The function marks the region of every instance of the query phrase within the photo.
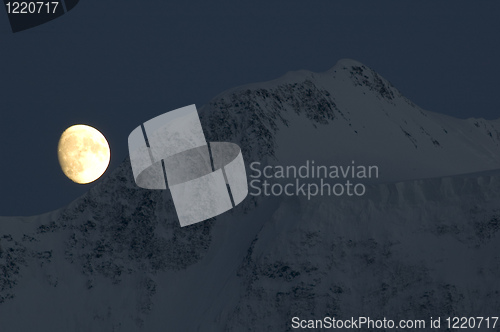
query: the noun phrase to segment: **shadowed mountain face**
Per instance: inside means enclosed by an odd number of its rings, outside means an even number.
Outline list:
[[[292,316],[317,320],[329,315],[345,319],[355,316],[397,319],[425,319],[452,316],[494,316],[493,309],[498,307],[499,278],[500,172],[490,170],[499,168],[500,122],[477,119],[461,120],[421,110],[398,92],[389,82],[367,67],[352,60],[342,60],[326,73],[294,72],[274,81],[227,90],[199,110],[207,141],[229,141],[240,145],[247,167],[253,161],[277,165],[303,165],[306,160],[315,160],[318,164],[335,165],[352,163],[378,165],[381,176],[367,186],[367,194],[361,197],[249,197],[238,207],[212,220],[180,228],[169,192],[140,189],[134,183],[128,159],[101,183],[67,207],[42,216],[23,218],[0,218],[0,320],[5,331],[154,331],[168,329],[179,331],[291,331]]]

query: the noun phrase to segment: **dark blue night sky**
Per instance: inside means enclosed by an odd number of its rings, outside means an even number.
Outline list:
[[[389,80],[406,96],[424,109],[463,118],[474,117],[499,118],[500,46],[498,42],[500,3],[492,1],[316,1],[263,1],[241,2],[174,1],[82,0],[72,11],[44,25],[18,33],[12,33],[5,11],[0,16],[0,42],[1,186],[0,215],[30,215],[48,212],[65,205],[94,185],[75,185],[62,174],[57,159],[57,143],[60,135],[68,126],[78,123],[88,124],[100,130],[110,142],[112,158],[108,174],[127,157],[127,138],[131,130],[146,120],[165,112],[194,103],[200,106],[228,88],[249,83],[275,79],[289,71],[304,69],[324,72],[342,58],[353,58],[372,68]]]

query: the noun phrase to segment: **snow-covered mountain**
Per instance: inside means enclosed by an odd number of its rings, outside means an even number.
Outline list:
[[[301,165],[308,159],[324,165],[356,163],[380,166],[380,178],[367,184],[367,194],[361,197],[276,197],[250,196],[238,207],[212,220],[180,228],[169,191],[144,190],[135,186],[128,159],[99,185],[63,209],[35,217],[0,217],[0,331],[292,331],[292,318],[321,319],[327,315],[344,319],[365,315],[377,319],[424,319],[453,316],[494,316],[499,305],[500,201],[500,122],[477,119],[462,120],[422,110],[400,94],[396,88],[368,67],[352,60],[342,60],[326,73],[294,72],[274,81],[243,86],[224,92],[199,110],[207,140],[236,142],[241,147],[247,167],[252,161],[281,165]]]

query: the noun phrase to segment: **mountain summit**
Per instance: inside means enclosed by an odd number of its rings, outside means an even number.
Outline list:
[[[279,79],[232,89],[218,96],[200,110],[210,135],[248,145],[245,151],[250,153],[245,160],[258,160],[265,156],[272,156],[275,161],[284,164],[299,163],[306,159],[324,162],[349,163],[353,160],[360,163],[368,163],[380,166],[383,181],[391,181],[461,174],[500,168],[500,120],[469,119],[463,120],[423,110],[406,98],[389,82],[371,69],[354,60],[343,59],[327,72],[315,73],[307,71],[291,72]]]
[[[102,182],[66,207],[38,217],[0,217],[0,322],[4,331],[243,331],[292,331],[292,318],[321,319],[326,316],[341,319],[363,316],[375,319],[424,319],[455,316],[498,316],[499,270],[500,191],[499,122],[480,119],[462,120],[421,110],[373,70],[353,60],[341,60],[327,73],[293,72],[277,80],[240,87],[222,93],[199,110],[207,141],[231,141],[241,146],[247,166],[256,161],[266,165],[301,165],[308,159],[324,165],[362,163],[379,166],[381,178],[367,185],[366,196],[354,197],[248,197],[239,207],[208,221],[180,228],[169,191],[142,190],[135,185],[128,159]]]

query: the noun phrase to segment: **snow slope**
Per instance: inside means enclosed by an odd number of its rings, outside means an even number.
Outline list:
[[[236,88],[219,95],[199,111],[208,141],[231,141],[241,146],[246,164],[257,160],[265,164],[300,164],[309,159],[325,164],[360,163],[380,165],[380,181],[368,184],[364,197],[248,197],[240,206],[212,220],[180,228],[169,192],[144,190],[134,185],[129,159],[93,189],[61,210],[30,218],[0,217],[0,320],[3,331],[291,331],[291,318],[319,319],[327,315],[346,319],[352,316],[389,317],[393,319],[427,319],[431,316],[497,316],[499,286],[500,173],[498,151],[500,122],[477,119],[461,120],[421,110],[400,94],[392,85],[366,66],[352,60],[342,60],[326,73],[294,72],[277,80]]]

